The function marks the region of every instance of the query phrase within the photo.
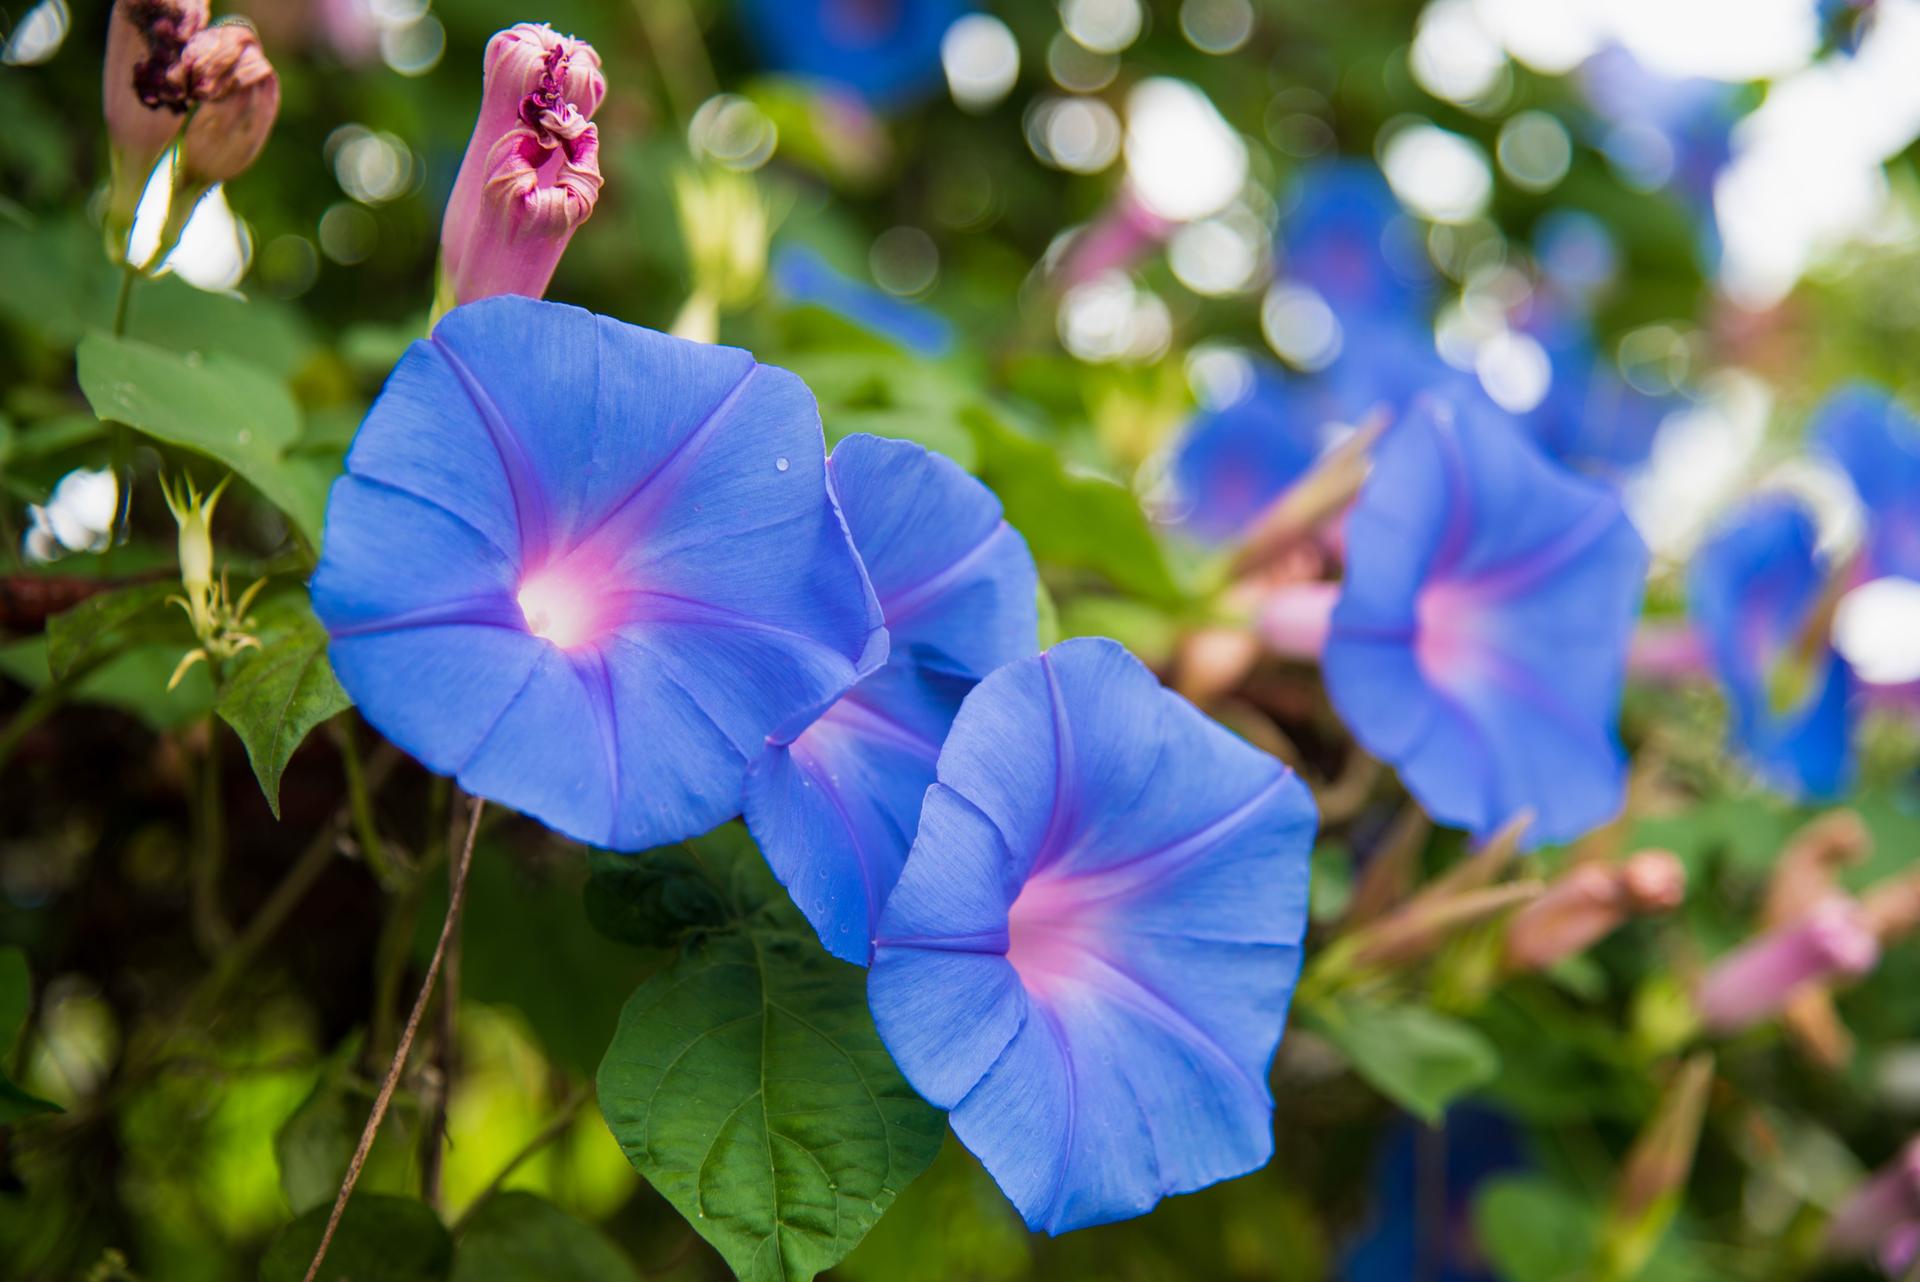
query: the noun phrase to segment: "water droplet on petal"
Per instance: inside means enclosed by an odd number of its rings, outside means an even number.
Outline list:
[[[776,470],[783,473],[789,470],[790,462],[787,457],[782,456],[776,459]]]

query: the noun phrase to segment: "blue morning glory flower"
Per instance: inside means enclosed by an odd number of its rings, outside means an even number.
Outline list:
[[[1734,737],[1766,783],[1791,795],[1824,798],[1844,793],[1852,774],[1850,705],[1854,681],[1846,662],[1827,644],[1814,657],[1802,690],[1777,690],[1781,674],[1793,674],[1794,650],[1825,589],[1826,573],[1816,554],[1816,530],[1811,516],[1797,500],[1786,496],[1769,496],[1751,501],[1721,524],[1695,556],[1688,580],[1689,612],[1706,640],[1714,667],[1727,693]]]
[[[1714,181],[1731,156],[1731,133],[1738,116],[1739,88],[1703,77],[1670,77],[1648,69],[1629,50],[1616,46],[1601,51],[1582,64],[1577,77],[1587,99],[1606,127],[1599,141],[1600,148],[1629,180],[1644,189],[1671,188],[1694,210],[1711,212]]]
[[[687,342],[559,305],[505,295],[456,309],[403,357],[362,425],[330,497],[322,556],[312,584],[313,606],[331,635],[333,666],[371,724],[430,768],[585,843],[632,851],[701,833],[736,813],[745,772],[771,735],[833,700],[885,652],[877,605],[828,489],[819,413],[804,383],[737,350]]]
[[[926,308],[908,302],[838,272],[813,250],[790,245],[777,252],[771,269],[776,290],[789,303],[818,306],[875,335],[920,355],[937,358],[946,354],[953,345],[952,327],[944,318]]]
[[[1185,430],[1174,465],[1175,483],[1181,498],[1183,527],[1197,538],[1213,543],[1224,542],[1242,533],[1261,512],[1314,464],[1335,430],[1323,390],[1312,378],[1292,378],[1270,363],[1256,364],[1250,388],[1232,403],[1200,413]]]
[[[1615,481],[1647,461],[1660,427],[1683,403],[1679,397],[1647,395],[1630,386],[1607,357],[1595,347],[1585,319],[1569,314],[1549,314],[1545,305],[1528,330],[1542,345],[1551,363],[1551,383],[1544,399],[1520,418],[1546,454],[1572,469]]]
[[[1037,649],[1037,578],[1032,558],[991,492],[949,460],[908,442],[855,434],[838,444],[828,462],[828,477],[877,595],[890,639],[888,663],[845,694],[796,737],[774,743],[749,772],[744,817],[772,868],[833,955],[865,966],[880,910],[906,859],[941,745],[964,696],[991,670]]]
[[[1361,315],[1413,314],[1424,319],[1434,276],[1413,220],[1405,213],[1378,168],[1365,161],[1349,160],[1319,164],[1304,171],[1297,182],[1295,204],[1280,226],[1286,278],[1308,285],[1326,300],[1345,326]]]
[[[1525,809],[1534,812],[1531,841],[1569,841],[1610,818],[1623,800],[1624,758],[1613,727],[1623,689],[1628,642],[1637,616],[1648,557],[1614,492],[1551,464],[1510,419],[1476,405],[1425,399],[1376,447],[1375,466],[1348,521],[1346,576],[1332,613],[1322,666],[1334,707],[1367,751],[1395,765],[1414,796],[1438,820],[1486,835]]]
[[[1845,469],[1868,514],[1863,569],[1865,577],[1896,576],[1920,580],[1920,420],[1882,389],[1857,384],[1832,395],[1823,405],[1809,431],[1813,441]]]
[[[941,40],[950,25],[974,7],[963,0],[739,0],[743,29],[763,60],[775,69],[847,87],[879,106],[896,106],[931,93],[942,81]]]
[[[910,857],[882,916],[868,991],[880,1035],[916,1091],[938,1106],[1033,1228],[1056,1233],[1142,1214],[1162,1198],[1246,1173],[1272,1154],[1270,1068],[1300,966],[1315,811],[1304,785],[1273,758],[1247,745],[1168,690],[1115,641],[1082,638],[1000,668],[967,697],[941,755]]]

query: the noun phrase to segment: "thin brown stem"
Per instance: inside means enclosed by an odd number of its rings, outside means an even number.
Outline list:
[[[447,913],[421,987],[334,1204],[316,1252],[304,1276],[304,1282],[315,1281],[394,1094],[456,930],[465,895],[467,876],[485,802],[476,796],[472,804],[465,842],[453,871]]]
[[[437,1078],[426,1132],[423,1159],[423,1197],[430,1206],[440,1210],[448,1111],[457,1062],[457,1021],[460,996],[461,964],[461,930],[457,920],[452,923],[440,999],[436,1047]],[[450,862],[448,868],[450,894],[456,879],[465,869]]]

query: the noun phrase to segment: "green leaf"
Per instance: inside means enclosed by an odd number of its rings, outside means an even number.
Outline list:
[[[732,928],[694,938],[680,957],[632,994],[599,1071],[599,1100],[608,1125],[637,1169],[713,1244],[745,1282],[804,1282],[843,1258],[938,1151],[944,1127],[941,1114],[919,1099],[898,1072],[874,1030],[865,997],[864,972],[827,955],[748,843],[727,831],[688,845],[735,916]]]
[[[1494,1046],[1471,1025],[1422,1007],[1350,1000],[1322,1008],[1311,1015],[1316,1027],[1348,1056],[1356,1071],[1375,1088],[1429,1124],[1437,1123],[1453,1100],[1495,1078],[1500,1062]]]
[[[217,712],[241,737],[263,793],[277,820],[279,816],[279,785],[287,762],[314,727],[352,706],[352,701],[339,684],[327,660],[327,633],[303,600],[297,600],[277,610],[263,629],[260,648],[241,653],[217,703]]]
[[[108,659],[77,681],[65,696],[69,701],[102,705],[126,711],[156,731],[170,730],[202,718],[214,705],[214,690],[204,665],[194,665],[174,689],[167,690],[167,681],[190,642],[181,645],[137,644]],[[45,636],[31,636],[0,646],[0,673],[36,690],[49,683]]]
[[[4,1070],[25,1027],[31,1005],[31,991],[29,969],[24,951],[17,947],[0,947],[0,1070]]]
[[[454,1244],[437,1216],[427,1205],[413,1199],[377,1194],[356,1194],[349,1202],[315,1282],[440,1282],[448,1277]],[[269,1247],[259,1269],[260,1282],[302,1282],[331,1212],[331,1201],[296,1218]]]
[[[155,581],[92,596],[72,608],[47,620],[47,668],[56,679],[65,679],[94,660],[103,659],[136,637],[150,637],[163,631],[178,632],[184,641],[186,630],[178,626],[179,620],[163,617],[166,598],[179,590],[176,583]]]
[[[327,479],[320,470],[285,457],[301,436],[301,412],[284,383],[259,368],[219,353],[203,359],[96,332],[81,340],[77,353],[79,383],[95,413],[102,419],[123,423],[157,440],[200,453],[234,470],[284,513],[311,543],[318,544],[323,520]]]
[[[640,1282],[641,1275],[628,1258],[596,1229],[577,1220],[531,1192],[508,1191],[492,1197],[475,1212],[460,1238],[452,1272],[452,1282]]]
[[[978,451],[978,475],[1002,500],[1008,521],[1020,530],[1040,564],[1096,572],[1120,589],[1167,608],[1183,608],[1188,597],[1174,578],[1161,549],[1134,494],[1112,480],[1070,472],[1052,448],[1015,430],[992,412],[976,405],[964,412]]]
[[[645,948],[672,947],[688,934],[725,925],[731,918],[729,906],[692,849],[668,847],[633,856],[596,851],[589,854],[591,873],[584,894],[587,919],[597,931],[609,939]]]
[[[587,858],[576,848],[556,849],[546,858],[528,859],[510,843],[496,843],[483,836],[473,858],[463,918],[462,993],[467,1000],[516,1008],[550,1060],[588,1078],[598,1068],[626,1000],[666,959],[657,951],[643,952],[612,941],[583,923],[583,896],[588,880]],[[414,946],[417,963],[424,967],[434,948],[445,905],[445,878],[436,879],[421,910]],[[652,856],[607,856],[628,863],[644,862]]]
[[[360,1079],[354,1071],[362,1043],[356,1034],[340,1044],[322,1065],[311,1090],[274,1133],[273,1146],[282,1194],[296,1215],[332,1205],[373,1102],[375,1085]],[[417,1179],[416,1160],[410,1137],[416,1134],[418,1103],[403,1093],[395,1099],[387,1122],[380,1130],[356,1187],[365,1192],[410,1189]]]
[[[1588,1276],[1595,1253],[1599,1212],[1562,1188],[1538,1176],[1506,1176],[1487,1181],[1475,1199],[1473,1215],[1477,1240],[1504,1282],[1575,1282]]]
[[[0,1125],[12,1124],[33,1116],[64,1111],[59,1106],[23,1091],[7,1075],[7,1069],[16,1044],[25,1027],[31,1003],[30,976],[24,952],[16,947],[0,948]]]

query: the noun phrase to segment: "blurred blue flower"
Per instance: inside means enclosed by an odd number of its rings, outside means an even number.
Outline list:
[[[1388,1135],[1375,1170],[1370,1226],[1350,1247],[1342,1277],[1345,1282],[1402,1282],[1421,1277],[1434,1282],[1498,1282],[1481,1254],[1474,1236],[1473,1205],[1481,1186],[1492,1177],[1528,1170],[1532,1165],[1521,1130],[1507,1115],[1474,1105],[1450,1109],[1441,1128],[1428,1128],[1404,1118]],[[1421,1163],[1437,1158],[1435,1176],[1422,1187]],[[1437,1206],[1423,1206],[1422,1195],[1429,1190],[1442,1202]],[[1438,1155],[1422,1149],[1428,1145],[1438,1149]],[[1438,1240],[1422,1240],[1437,1231]]]
[[[1585,317],[1564,306],[1556,308],[1551,299],[1537,299],[1533,314],[1522,330],[1539,341],[1551,365],[1551,383],[1540,403],[1520,417],[1544,452],[1570,468],[1608,480],[1618,480],[1648,460],[1658,431],[1667,417],[1685,406],[1683,397],[1648,395],[1630,386],[1609,358],[1595,346]]]
[[[1751,501],[1722,523],[1696,554],[1688,579],[1689,611],[1707,643],[1714,668],[1727,693],[1734,736],[1765,782],[1789,795],[1826,798],[1843,793],[1852,775],[1850,704],[1855,686],[1847,663],[1823,640],[1813,656],[1794,655],[1826,588],[1827,571],[1816,555],[1816,532],[1812,516],[1791,496],[1768,496]]]
[[[1731,132],[1739,116],[1740,90],[1723,82],[1702,78],[1672,78],[1650,70],[1624,48],[1611,46],[1583,63],[1577,77],[1587,100],[1604,125],[1597,145],[1629,180],[1642,189],[1672,189],[1689,209],[1704,219],[1703,232],[1709,236],[1714,182],[1731,155]]]
[[[1081,638],[999,669],[968,696],[944,748],[910,857],[882,917],[868,992],[880,1034],[916,1091],[951,1113],[951,1124],[1034,1228],[1056,1233],[1142,1214],[1163,1198],[1257,1169],[1272,1154],[1270,1067],[1299,970],[1315,809],[1298,778],[1167,690],[1115,641]]]
[[[1249,389],[1232,403],[1202,412],[1185,428],[1173,468],[1183,527],[1197,538],[1215,543],[1228,541],[1243,532],[1266,507],[1314,464],[1334,431],[1324,390],[1311,378],[1293,378],[1268,362],[1257,363]]]
[[[1377,167],[1364,160],[1321,162],[1302,171],[1296,183],[1293,208],[1283,217],[1280,229],[1280,255],[1286,278],[1310,286],[1325,299],[1345,327],[1363,316],[1409,315],[1423,320],[1433,286],[1433,272],[1420,241],[1418,227],[1404,211]]]
[[[791,741],[776,740],[748,773],[745,818],[773,870],[834,955],[863,966],[869,961],[874,924],[907,856],[941,745],[963,698],[982,676],[1037,649],[1037,577],[1031,555],[990,491],[950,461],[909,442],[856,435],[839,443],[828,462],[828,478],[873,584],[890,638],[889,658]]]
[[[1827,398],[1808,432],[1815,446],[1827,453],[1844,468],[1865,508],[1867,524],[1862,577],[1896,576],[1920,580],[1920,420],[1882,389],[1858,383]]]
[[[1523,810],[1534,812],[1530,841],[1569,841],[1608,819],[1623,801],[1624,757],[1613,728],[1623,688],[1627,647],[1639,609],[1648,555],[1612,490],[1564,471],[1540,454],[1517,425],[1488,407],[1425,399],[1384,439],[1347,527],[1347,568],[1322,660],[1329,693],[1345,723],[1368,751],[1396,765],[1410,790],[1435,818],[1486,835]]]
[[[941,40],[950,25],[975,6],[965,0],[738,0],[743,29],[763,61],[775,69],[849,88],[878,106],[898,106],[930,93],[942,82]]]
[[[840,273],[813,250],[797,246],[786,246],[777,252],[771,270],[777,293],[790,304],[819,306],[858,327],[916,353],[935,358],[945,355],[953,345],[952,325],[937,314]]]
[[[504,296],[456,309],[402,358],[359,431],[329,502],[323,552],[311,588],[340,680],[376,729],[434,770],[583,842],[631,851],[698,834],[737,813],[742,779],[768,737],[834,699],[885,652],[877,605],[829,492],[818,408],[801,381],[738,350],[686,342],[560,305]]]

